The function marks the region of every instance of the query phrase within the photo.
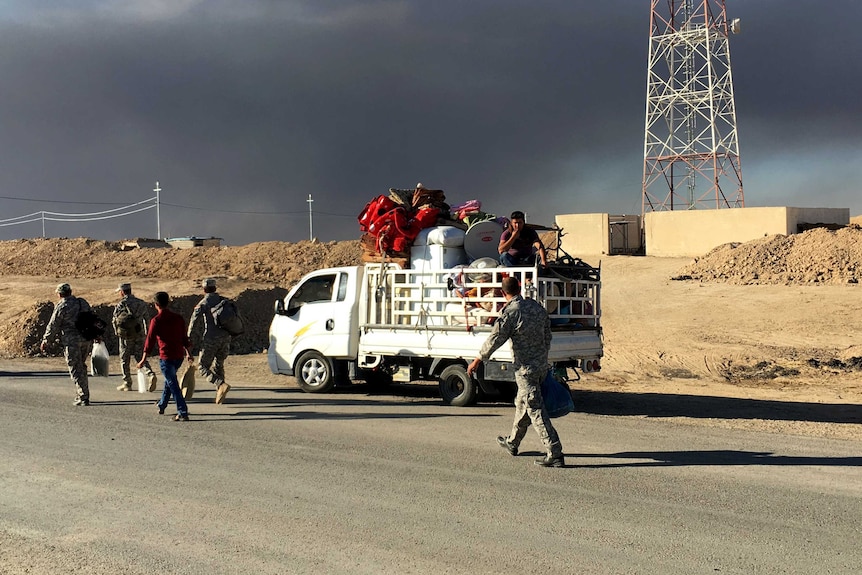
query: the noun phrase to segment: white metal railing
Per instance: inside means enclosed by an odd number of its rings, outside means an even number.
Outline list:
[[[517,277],[522,286],[522,295],[537,300],[548,311],[553,327],[559,329],[587,329],[600,327],[600,281],[596,279],[568,279],[564,277],[541,277],[536,268],[492,268],[488,269],[458,268],[429,271],[389,269],[377,266],[368,268],[365,275],[367,299],[364,327],[418,327],[440,329],[491,326],[505,303],[502,291],[502,280],[507,277]]]

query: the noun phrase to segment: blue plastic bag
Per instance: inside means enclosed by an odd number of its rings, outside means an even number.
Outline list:
[[[567,385],[557,379],[554,375],[553,369],[548,369],[547,374],[541,385],[541,392],[546,410],[550,418],[555,418],[563,416],[574,411],[574,404],[571,392]]]

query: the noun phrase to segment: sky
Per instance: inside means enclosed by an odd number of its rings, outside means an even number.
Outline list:
[[[137,237],[221,237],[229,246],[261,241],[342,240],[359,238],[357,215],[374,196],[418,184],[444,191],[451,204],[479,198],[484,210],[501,216],[521,208],[532,222],[551,226],[557,213],[640,214],[648,41],[650,0],[375,0],[0,0],[0,240],[43,236],[42,221],[3,226],[3,221],[44,211],[65,214],[101,213],[91,222],[43,222],[47,237],[87,237],[110,240]],[[849,208],[851,216],[862,213],[858,168],[862,165],[862,38],[857,29],[862,7],[858,0],[726,0],[728,17],[742,19],[742,33],[729,38],[745,205]],[[115,217],[134,203],[141,212]],[[159,211],[152,200],[159,181]]]

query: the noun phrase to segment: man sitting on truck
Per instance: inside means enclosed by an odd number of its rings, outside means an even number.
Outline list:
[[[526,227],[525,216],[522,211],[513,211],[507,229],[502,233],[498,247],[501,265],[505,267],[528,266],[536,266],[537,254],[542,266],[547,266],[547,255],[543,244],[536,231],[531,228]]]
[[[471,362],[466,371],[471,376],[483,361],[489,360],[491,355],[511,338],[514,359],[517,394],[515,400],[515,416],[513,428],[509,436],[497,438],[498,443],[513,456],[517,455],[519,446],[531,422],[545,447],[548,455],[535,461],[537,465],[548,467],[564,467],[564,457],[560,441],[545,408],[540,386],[547,373],[551,338],[550,319],[542,305],[532,299],[525,299],[520,294],[520,285],[516,278],[508,277],[502,280],[502,288],[506,303],[488,338],[480,350],[480,355]]]

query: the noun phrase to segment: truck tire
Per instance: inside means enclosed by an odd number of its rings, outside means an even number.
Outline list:
[[[439,387],[442,398],[446,404],[459,407],[471,405],[475,402],[477,396],[478,388],[477,383],[468,375],[465,367],[459,364],[455,364],[447,367],[442,371],[439,377]]]
[[[298,384],[303,391],[311,393],[324,393],[330,390],[333,386],[335,381],[333,375],[333,366],[330,360],[318,352],[314,351],[309,351],[302,355],[296,365],[295,371]]]

